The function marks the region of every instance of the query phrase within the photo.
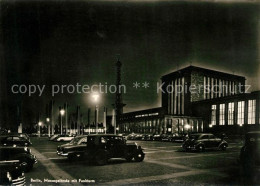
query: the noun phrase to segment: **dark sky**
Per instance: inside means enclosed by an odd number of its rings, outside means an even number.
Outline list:
[[[245,76],[247,77],[248,83],[253,84],[253,91],[260,88],[258,80],[259,76],[258,46],[259,38],[259,4],[253,3],[203,3],[173,2],[169,1],[163,2],[154,1],[140,2],[129,2],[115,1],[107,2],[75,1],[1,1],[0,39],[1,43],[1,123],[13,123],[16,105],[22,105],[23,123],[29,123],[36,120],[39,111],[43,119],[45,111],[45,105],[50,99],[55,99],[55,110],[67,100],[71,113],[75,110],[77,104],[80,105],[85,115],[88,107],[95,107],[89,100],[89,95],[83,94],[59,94],[52,98],[49,89],[53,84],[86,84],[91,85],[96,83],[111,84],[115,83],[115,62],[118,54],[123,65],[122,70],[122,82],[127,88],[127,93],[123,95],[123,99],[126,104],[125,111],[129,111],[160,106],[160,96],[156,92],[156,84],[163,75],[190,64]],[[33,84],[46,85],[44,93],[40,98],[37,94],[33,96],[12,94],[11,89],[12,84]],[[111,111],[111,105],[114,101],[115,94],[103,94],[100,103],[100,107],[107,106]],[[136,89],[132,87],[135,81],[142,83],[146,81],[151,85],[146,89],[142,88]]]

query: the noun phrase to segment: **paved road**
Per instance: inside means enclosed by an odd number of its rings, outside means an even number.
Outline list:
[[[78,184],[83,184],[87,183],[121,185],[130,184],[176,184],[180,185],[215,184],[245,184],[244,180],[240,173],[239,167],[237,160],[241,144],[231,144],[227,151],[211,150],[201,153],[187,152],[183,152],[179,143],[145,141],[135,141],[143,147],[146,154],[145,160],[141,163],[133,162],[126,162],[125,160],[117,159],[111,160],[108,165],[102,166],[94,166],[91,162],[83,161],[71,162],[66,159],[56,155],[56,148],[60,143],[47,141],[47,138],[32,138],[33,145],[32,147],[33,153],[39,158],[39,164],[34,167],[33,171],[26,174],[27,182],[33,185],[39,185],[40,180],[45,184],[59,180],[63,183]]]

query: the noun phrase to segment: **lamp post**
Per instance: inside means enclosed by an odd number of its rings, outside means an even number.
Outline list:
[[[42,122],[40,120],[38,123],[39,130],[38,134],[39,132],[39,138],[41,134],[41,128]]]
[[[47,116],[46,121],[48,124],[48,135],[50,138],[50,125],[49,121],[50,123],[50,118],[48,117]]]
[[[63,109],[60,110],[61,118],[61,127],[60,125],[61,135],[62,133],[62,117],[65,113],[65,110]]]
[[[99,96],[100,98],[99,94],[95,93],[93,93],[92,97],[93,99],[94,104],[95,102],[95,120],[96,130],[96,134],[98,134],[98,106]]]

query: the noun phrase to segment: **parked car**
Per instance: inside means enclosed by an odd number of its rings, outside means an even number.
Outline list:
[[[123,158],[130,162],[134,158],[135,161],[139,162],[143,161],[145,155],[141,147],[134,143],[126,143],[126,140],[122,136],[105,134],[99,134],[95,135],[88,135],[86,144],[68,146],[58,147],[57,150],[57,155],[67,157],[72,160],[75,158],[84,158],[92,161],[99,165],[105,165],[109,159],[114,158]]]
[[[48,139],[51,141],[52,141],[59,136],[59,134],[55,134],[53,135]]]
[[[156,141],[161,141],[162,137],[161,134],[154,134],[153,136],[153,140]]]
[[[130,133],[127,137],[127,140],[141,140],[142,138],[142,134],[131,133],[131,135]]]
[[[71,141],[74,137],[74,136],[63,134],[62,135],[58,135],[56,138],[55,137],[53,141],[62,142]]]
[[[147,141],[152,141],[153,139],[153,135],[151,134],[143,134],[142,136],[142,140]]]
[[[242,168],[244,174],[248,177],[253,177],[257,175],[259,175],[260,171],[260,131],[256,131],[252,132],[248,132],[245,136],[245,141],[243,147],[241,148],[240,155],[240,161]]]
[[[6,135],[12,136],[16,136],[23,137],[29,141],[30,141],[30,138],[27,133],[10,133]]]
[[[10,161],[0,161],[0,185],[25,185],[25,178],[24,173],[20,164],[18,160],[14,160]]]
[[[0,136],[0,141],[1,145],[8,146],[30,146],[32,143],[30,141],[23,137],[21,137],[18,135],[6,135],[4,136]]]
[[[0,147],[0,161],[18,160],[19,160],[24,171],[28,172],[29,171],[32,169],[34,164],[37,163],[37,159],[36,159],[35,155],[32,154],[30,149],[26,147],[7,147],[4,146]]]
[[[183,134],[176,133],[172,134],[172,136],[171,141],[174,142],[184,142],[185,138],[185,135]]]
[[[167,141],[167,142],[171,141],[171,134],[162,134],[161,137],[161,141]]]
[[[58,153],[61,149],[66,147],[67,148],[71,148],[71,151],[74,147],[76,149],[75,154],[82,152],[85,150],[87,142],[87,135],[83,135],[81,136],[77,136],[68,143],[61,145],[57,147],[57,151]],[[84,148],[79,148],[82,146]]]
[[[183,145],[182,146],[185,151],[193,150],[202,151],[203,151],[208,148],[216,148],[220,149],[224,151],[228,147],[228,143],[224,140],[216,137],[212,134],[210,133],[196,133],[198,134],[193,134],[189,135],[188,139],[184,141]]]

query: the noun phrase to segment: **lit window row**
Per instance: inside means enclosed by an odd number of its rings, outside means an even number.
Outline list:
[[[234,102],[231,102],[227,104],[228,108],[227,109],[227,114],[226,112],[225,105],[224,103],[219,105],[219,112],[218,117],[219,121],[219,125],[225,125],[225,117],[227,117],[227,124],[230,125],[234,125],[235,118],[235,114],[237,114],[236,120],[238,125],[242,126],[245,122],[245,119],[247,119],[247,123],[250,124],[255,124],[256,122],[256,100],[248,100],[248,116],[249,117],[245,118],[245,101],[238,101],[237,104],[237,110],[235,110],[235,107]],[[217,105],[212,105],[211,108],[211,121],[210,126],[218,124],[217,123]]]

